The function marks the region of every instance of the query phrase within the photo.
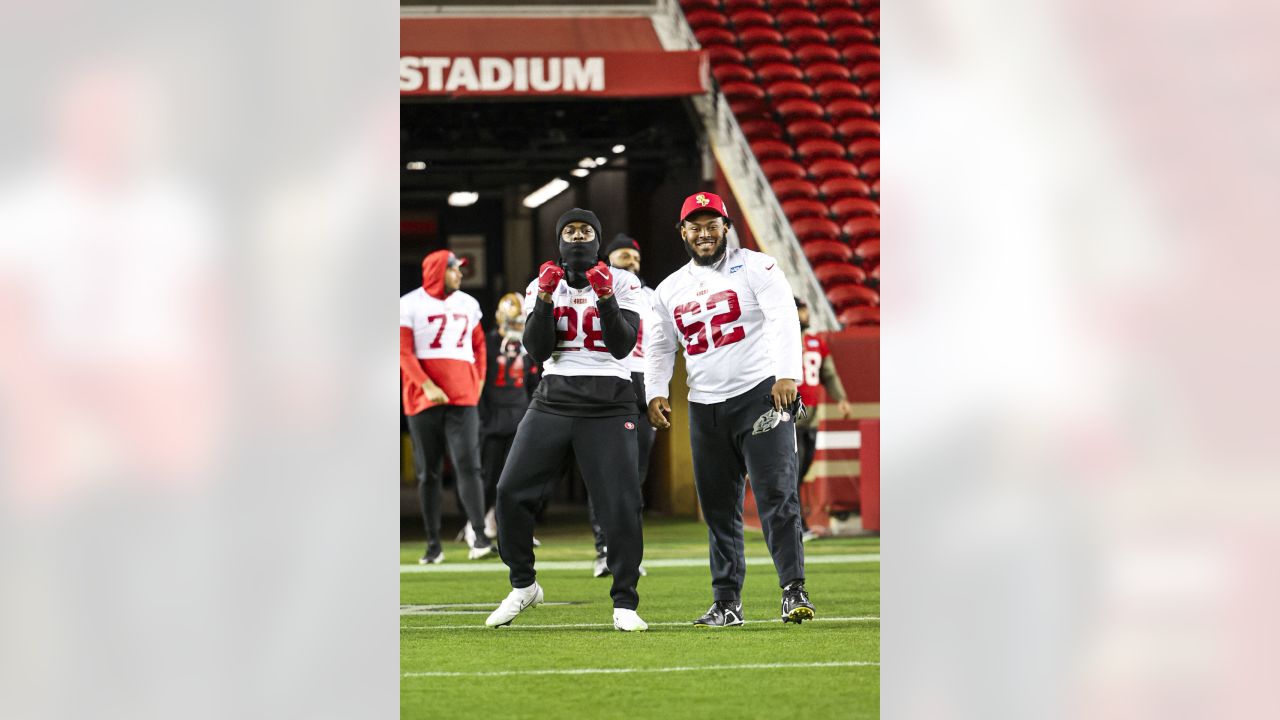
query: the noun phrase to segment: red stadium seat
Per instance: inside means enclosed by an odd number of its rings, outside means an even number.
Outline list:
[[[680,4],[682,8],[686,13],[696,10],[718,10],[721,5],[720,0],[680,0]]]
[[[731,13],[730,18],[733,25],[740,30],[745,28],[754,26],[773,27],[774,21],[774,17],[769,13],[762,10],[752,9],[747,9]]]
[[[718,64],[728,62],[742,64],[747,61],[746,55],[740,50],[734,47],[725,45],[717,45],[704,48],[708,53],[711,60],[714,64]]]
[[[870,186],[864,181],[855,177],[834,177],[823,182],[819,186],[819,190],[828,201],[832,202],[840,198],[849,197],[870,197],[872,193]]]
[[[782,33],[772,28],[766,27],[749,27],[744,29],[739,33],[738,37],[743,47],[752,47],[763,44],[780,45],[784,42]]]
[[[865,240],[858,244],[854,249],[854,257],[859,258],[865,265],[869,262],[878,262],[879,258],[879,238]]]
[[[878,285],[880,278],[879,268],[880,269],[879,263],[868,272],[867,279],[867,283]]]
[[[876,33],[866,27],[846,25],[828,31],[832,41],[837,44],[842,44],[852,42],[874,42],[876,39]]]
[[[827,215],[827,206],[818,200],[808,199],[794,199],[782,203],[783,211],[790,220],[795,221],[801,218],[815,217],[824,219]]]
[[[743,99],[729,102],[730,108],[740,122],[755,119],[768,119],[770,115],[770,111],[767,105],[761,100]]]
[[[811,163],[823,158],[844,158],[845,149],[842,144],[833,140],[823,139],[811,139],[799,143],[795,150],[804,163]]]
[[[808,118],[815,119],[823,118],[825,114],[822,107],[815,102],[808,100],[796,99],[782,102],[776,108],[779,115],[787,122]]]
[[[752,82],[736,82],[724,84],[721,89],[724,95],[732,101],[743,100],[750,100],[763,101],[766,96],[764,89]]]
[[[846,63],[857,63],[867,61],[879,62],[879,48],[873,44],[866,42],[857,42],[845,45],[841,49],[841,55],[844,59]],[[855,78],[858,70],[854,68]]]
[[[876,79],[861,85],[864,96],[875,102],[879,102],[879,81]]]
[[[831,213],[838,222],[845,223],[852,218],[865,217],[879,217],[879,203],[863,197],[843,197],[831,203],[830,207]],[[847,224],[841,227],[848,236],[851,228]]]
[[[853,265],[842,263],[827,263],[814,268],[815,275],[825,289],[841,285],[851,284],[860,285],[866,281],[867,275],[863,269]]]
[[[840,123],[852,119],[868,119],[874,116],[874,109],[866,102],[849,98],[841,98],[830,101],[825,108],[835,122]]]
[[[878,306],[855,305],[846,307],[838,313],[837,320],[846,327],[855,326],[879,326],[880,322]]]
[[[843,177],[853,179],[857,177],[856,168],[853,164],[845,160],[830,158],[814,161],[808,168],[808,175],[819,182],[835,178]]]
[[[816,185],[806,180],[787,179],[771,183],[771,187],[780,201],[799,199],[817,200],[819,194]]]
[[[879,178],[874,179],[870,184],[871,196],[879,199],[880,191],[880,182]]]
[[[788,143],[778,140],[767,139],[756,141],[750,144],[752,151],[760,161],[771,160],[787,160],[791,159],[793,152],[792,146]]]
[[[747,51],[746,56],[755,66],[778,62],[785,63],[789,63],[793,61],[793,56],[790,50],[779,45],[768,45],[762,44],[754,47]]]
[[[850,306],[879,306],[879,294],[874,290],[858,285],[847,284],[830,288],[826,291],[826,295],[833,307],[838,312]]]
[[[800,81],[804,80],[804,74],[799,68],[789,63],[774,63],[762,65],[755,71],[761,82],[768,84],[785,80],[796,81]]]
[[[767,178],[772,182],[788,179],[805,179],[807,174],[803,166],[793,161],[787,160],[769,160],[761,163],[761,168]]]
[[[803,242],[807,240],[833,240],[839,237],[839,226],[831,220],[824,218],[803,218],[792,223],[792,227],[797,237]]]
[[[823,11],[820,16],[823,25],[830,30],[838,27],[851,25],[856,26],[862,26],[866,23],[863,15],[850,9],[835,8]]]
[[[820,20],[818,15],[808,10],[796,9],[778,10],[776,17],[777,25],[781,28],[787,28],[799,26],[816,26],[820,25]]]
[[[695,30],[694,34],[700,45],[704,47],[717,44],[724,45],[735,45],[737,41],[736,37],[730,30],[719,27],[709,26]]]
[[[772,120],[748,120],[740,123],[740,127],[749,141],[768,139],[780,140],[783,136],[783,132],[782,127]]]
[[[767,88],[767,93],[770,99],[776,103],[785,100],[797,98],[808,99],[812,99],[814,92],[811,86],[802,82],[790,81],[783,81],[771,84]]]
[[[702,28],[715,27],[727,28],[729,24],[728,19],[721,13],[709,10],[696,10],[686,14],[686,19],[692,29],[697,30]]]
[[[794,55],[797,61],[805,65],[822,62],[837,63],[843,61],[839,51],[827,44],[808,44],[794,50]]]
[[[850,243],[856,246],[858,242],[870,238],[879,238],[879,215],[866,217],[854,217],[844,221],[841,229]]]
[[[864,137],[879,137],[880,126],[878,122],[865,117],[847,117],[838,122],[836,129],[844,139],[849,140]],[[831,112],[830,105],[827,110]]]
[[[828,44],[832,42],[830,37],[826,31],[818,27],[803,25],[797,25],[784,30],[783,35],[788,45],[795,47],[813,43],[822,44]]]
[[[724,5],[724,9],[730,13],[736,12],[742,10],[764,10],[767,5],[766,0],[725,0]]]
[[[879,76],[879,63],[876,59],[875,61],[860,62],[852,67],[852,79],[860,83],[872,80],[878,80]]]
[[[822,120],[808,119],[788,124],[785,131],[797,141],[816,138],[833,139],[836,130],[828,123]]]
[[[804,70],[807,77],[814,82],[821,82],[827,80],[850,80],[851,76],[850,70],[844,66],[834,62],[816,62],[807,66]]]
[[[859,174],[864,178],[872,178],[877,179],[880,177],[879,170],[879,156],[862,162],[858,166]]]
[[[813,8],[818,11],[823,11],[835,8],[852,9],[855,5],[854,0],[812,0]]]
[[[815,265],[822,261],[850,262],[853,256],[853,250],[848,246],[835,240],[814,240],[802,244],[802,250],[811,264]]]
[[[865,18],[866,22],[871,26],[878,28],[880,23],[879,9],[878,8],[870,10],[866,13]]]
[[[755,75],[749,68],[744,65],[733,63],[724,63],[715,66],[712,70],[713,77],[722,85],[733,82],[755,82]]]
[[[866,159],[879,156],[879,142],[878,138],[860,138],[849,143],[847,147],[850,156],[860,162]]]
[[[816,89],[817,95],[825,100],[830,100],[843,98],[861,101],[862,97],[861,88],[845,80],[827,80],[817,84]],[[868,104],[866,116],[871,116],[872,110]]]
[[[772,9],[776,11],[791,9],[799,9],[808,10],[810,7],[810,0],[770,0],[769,4]]]

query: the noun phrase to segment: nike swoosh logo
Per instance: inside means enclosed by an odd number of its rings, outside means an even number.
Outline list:
[[[632,285],[628,287],[630,288],[628,289],[634,290],[639,288],[639,286],[637,285]]]
[[[774,266],[774,264],[772,264],[764,269],[767,270],[765,271],[772,269]]]

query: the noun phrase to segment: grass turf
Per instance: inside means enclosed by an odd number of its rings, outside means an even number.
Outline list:
[[[701,630],[688,624],[711,604],[708,566],[652,568],[639,584],[641,616],[652,625],[646,633],[621,633],[612,629],[608,578],[592,578],[588,569],[594,553],[586,526],[560,526],[539,529],[538,560],[582,561],[581,569],[539,571],[547,603],[570,602],[526,610],[510,628],[484,629],[484,619],[510,589],[505,572],[431,572],[401,574],[401,714],[403,718],[499,717],[508,718],[695,718],[699,717],[774,718],[788,713],[810,718],[878,718],[879,665],[594,674],[474,675],[483,672],[603,668],[632,669],[754,664],[879,661],[879,562],[811,564],[806,569],[808,589],[821,619],[798,626],[777,622],[780,591],[771,565],[749,566],[743,594],[745,627]],[[645,527],[645,560],[688,558],[706,560],[706,527],[697,522],[649,519]],[[825,539],[805,545],[807,556],[879,553],[878,538]],[[445,564],[500,564],[500,560],[466,561],[464,545],[447,543]],[[747,558],[768,558],[761,535],[747,533]],[[414,566],[424,547],[418,542],[401,545],[401,563]],[[484,607],[447,607],[420,614],[415,606],[484,603]],[[588,627],[534,628],[529,625],[592,624]],[[417,676],[422,672],[462,673],[456,676]],[[825,620],[821,618],[863,618],[858,620]]]

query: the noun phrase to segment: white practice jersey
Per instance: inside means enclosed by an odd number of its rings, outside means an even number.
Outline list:
[[[598,297],[589,284],[580,290],[571,287],[562,279],[552,295],[553,313],[556,329],[556,345],[551,357],[543,364],[543,375],[582,376],[611,376],[630,380],[630,373],[625,365],[610,354],[604,343],[597,304]],[[629,310],[641,314],[644,310],[640,280],[627,270],[611,268],[615,296],[621,310]],[[536,279],[528,285],[525,296],[526,323],[535,306],[538,290]]]
[[[652,327],[646,326],[646,403],[656,397],[668,397],[676,348],[683,347],[686,358],[690,402],[717,403],[737,396],[769,377],[801,380],[801,333],[791,287],[773,257],[747,249],[729,249],[720,263],[706,267],[689,262],[658,285],[654,295]]]
[[[653,321],[652,303],[655,291],[642,285],[638,293],[641,293],[641,304],[642,308],[639,312],[640,320],[635,349],[622,362],[630,373],[645,373],[645,359],[644,348],[646,327]]]
[[[429,295],[421,286],[400,297],[400,326],[413,329],[415,355],[423,359],[446,359],[475,362],[472,340],[473,331],[481,322],[482,312],[478,302],[471,296],[461,291],[456,291],[448,295],[442,300]]]

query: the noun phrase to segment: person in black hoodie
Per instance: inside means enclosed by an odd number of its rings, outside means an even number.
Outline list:
[[[642,631],[648,627],[635,611],[640,600],[636,588],[643,551],[640,490],[635,433],[639,419],[631,376],[622,361],[635,347],[642,299],[639,279],[625,270],[610,268],[598,259],[601,233],[600,223],[593,212],[576,208],[561,215],[555,226],[560,248],[560,262],[545,262],[526,293],[524,345],[531,358],[544,363],[542,377],[516,435],[498,484],[496,504],[500,555],[508,567],[512,591],[485,622],[490,628],[509,624],[524,610],[543,602],[544,591],[536,581],[532,540],[536,513],[552,483],[561,475],[570,450],[576,458],[599,521],[607,536],[614,628],[625,631]]]
[[[521,296],[515,293],[507,293],[499,301],[494,317],[496,327],[486,334],[487,364],[486,383],[479,402],[481,430],[481,459],[487,511],[484,532],[489,539],[496,539],[497,533],[495,504],[497,483],[514,439],[515,432],[530,403],[530,388],[526,381],[534,365],[523,349],[524,312]]]

